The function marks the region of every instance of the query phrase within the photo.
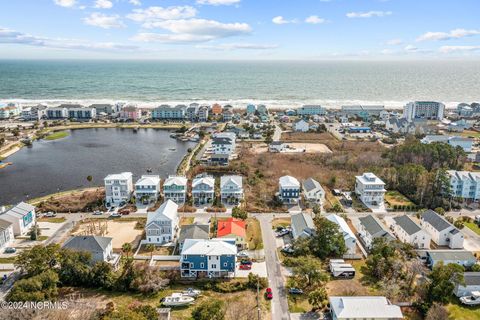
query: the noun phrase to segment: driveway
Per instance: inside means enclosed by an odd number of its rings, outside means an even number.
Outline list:
[[[265,251],[265,259],[269,285],[272,290],[273,294],[271,314],[273,320],[289,320],[290,318],[288,307],[288,303],[285,288],[285,281],[283,276],[280,262],[277,255],[277,244],[271,225],[272,215],[268,214],[258,215],[257,218],[260,222]]]
[[[266,264],[265,262],[255,262],[251,264],[253,265],[252,266],[251,270],[241,270],[239,269],[240,263],[237,263],[236,268],[235,276],[241,278],[247,278],[249,273],[252,273],[257,275],[261,277],[267,277],[267,273]]]
[[[467,227],[465,226],[461,231],[464,236],[464,249],[469,251],[476,252],[480,251],[480,236],[476,234],[476,233]]]

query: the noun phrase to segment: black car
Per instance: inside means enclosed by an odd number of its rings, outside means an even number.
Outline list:
[[[303,290],[302,290],[298,288],[290,288],[289,291],[290,294],[303,294]]]

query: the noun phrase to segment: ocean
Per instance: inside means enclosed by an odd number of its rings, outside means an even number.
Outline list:
[[[277,61],[273,62],[147,61],[31,61],[0,60],[0,102],[16,102],[26,105],[37,103],[52,105],[64,102],[76,102],[84,104],[106,102],[133,102],[145,107],[153,107],[161,103],[228,103],[236,107],[244,107],[248,103],[263,103],[272,108],[288,108],[308,104],[319,104],[332,108],[338,108],[342,105],[357,104],[382,104],[389,108],[401,108],[407,101],[420,100],[442,101],[449,107],[455,107],[458,102],[480,101],[480,61],[343,61],[299,62]]]

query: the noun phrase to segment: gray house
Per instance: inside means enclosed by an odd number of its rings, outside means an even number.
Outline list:
[[[465,250],[427,250],[426,253],[426,260],[428,265],[432,268],[438,263],[442,262],[444,265],[451,264],[457,264],[461,265],[465,267],[470,267],[477,263],[477,259],[472,252]]]
[[[308,237],[312,236],[315,232],[315,226],[312,218],[311,215],[304,213],[299,213],[291,216],[291,220],[292,234],[293,238],[296,239],[300,237]]]
[[[395,240],[395,238],[378,218],[372,215],[366,215],[368,216],[358,218],[360,224],[356,226],[358,232],[363,242],[367,248],[371,248],[374,240],[378,238],[384,238],[389,241]]]
[[[183,245],[186,239],[205,239],[205,240],[209,239],[210,225],[208,224],[191,224],[189,225],[185,225],[181,227],[181,230],[179,236],[178,242],[179,246],[179,250],[181,251],[183,247]]]
[[[459,284],[457,283],[454,290],[454,294],[458,297],[460,297],[470,295],[474,291],[480,291],[480,272],[464,272],[464,282],[463,284]]]
[[[112,252],[112,238],[108,237],[94,236],[73,236],[64,243],[63,248],[69,249],[77,251],[85,251],[91,253],[93,263],[102,261],[109,262],[115,259],[115,257]]]

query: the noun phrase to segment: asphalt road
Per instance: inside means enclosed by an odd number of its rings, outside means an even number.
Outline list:
[[[265,253],[265,258],[267,269],[268,279],[269,285],[272,290],[273,294],[271,314],[273,320],[290,320],[290,315],[288,309],[288,304],[285,287],[284,280],[281,269],[281,265],[277,255],[277,250],[275,237],[271,226],[271,222],[273,215],[269,214],[264,214],[262,215],[257,215],[261,227]]]

